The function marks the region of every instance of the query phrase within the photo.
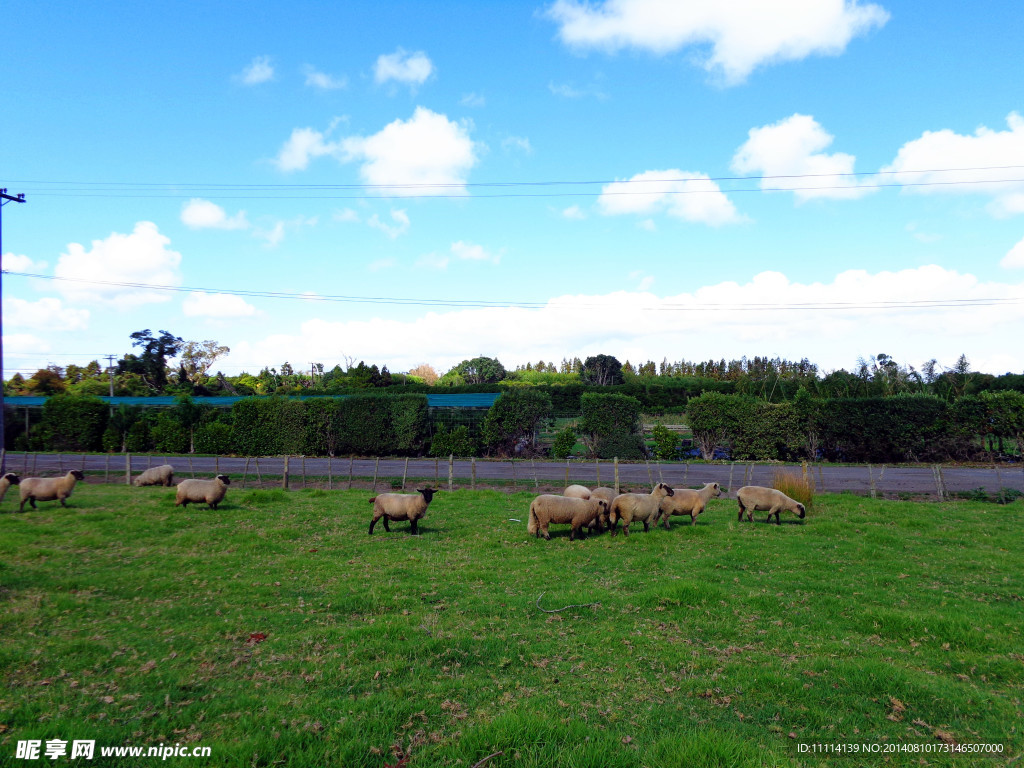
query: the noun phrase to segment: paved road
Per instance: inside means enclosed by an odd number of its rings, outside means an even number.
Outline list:
[[[933,495],[961,492],[982,488],[991,494],[1005,487],[1024,492],[1024,467],[1019,463],[988,467],[913,465],[906,466],[816,465],[810,466],[818,491],[859,493]],[[291,487],[313,486],[341,488],[348,486],[350,475],[356,487],[366,487],[375,475],[378,488],[386,488],[406,477],[406,486],[426,482],[447,488],[449,477],[448,459],[369,459],[289,457],[288,464]],[[465,488],[476,482],[489,485],[496,483],[520,490],[561,488],[569,482],[591,486],[615,484],[615,464],[611,461],[502,461],[457,459],[450,464],[454,487]],[[731,490],[747,484],[769,485],[780,464],[644,462],[618,464],[619,484],[631,490],[647,488],[661,479],[675,487],[698,486],[706,482],[718,482]],[[282,457],[261,458],[165,456],[138,455],[130,457],[132,475],[165,462],[173,464],[179,477],[207,476],[220,472],[239,476],[247,486],[280,484],[285,461]],[[41,454],[7,453],[5,469],[26,476],[55,476],[74,468],[84,469],[92,482],[124,482],[126,463],[125,455]],[[785,468],[800,473],[801,467],[790,465]]]

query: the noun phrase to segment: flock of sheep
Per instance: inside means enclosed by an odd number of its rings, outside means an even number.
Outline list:
[[[608,487],[588,488],[581,485],[572,485],[564,489],[562,495],[546,494],[537,496],[530,505],[527,530],[529,534],[550,539],[549,525],[570,525],[570,541],[585,532],[609,529],[614,536],[621,521],[623,534],[628,537],[632,522],[643,523],[645,532],[662,520],[665,528],[669,530],[671,516],[690,516],[693,525],[711,498],[721,496],[722,490],[718,483],[708,483],[701,490],[675,489],[660,481],[649,494],[619,493]],[[377,522],[383,520],[384,530],[390,532],[389,522],[408,521],[412,535],[418,534],[418,521],[423,518],[437,489],[428,487],[417,490],[417,494],[382,493],[370,499],[374,509],[368,530],[371,536]],[[0,477],[0,501],[12,484],[20,487],[20,513],[28,501],[34,510],[38,501],[59,501],[64,507],[77,482],[85,478],[81,470],[73,469],[60,478],[22,478],[11,472]],[[791,511],[803,520],[806,513],[804,505],[775,489],[758,486],[745,486],[737,490],[740,521],[746,513],[748,521],[753,521],[753,511],[764,511],[779,524],[781,511]],[[186,479],[177,484],[175,506],[187,507],[189,503],[205,503],[214,511],[225,497],[231,479],[226,475],[218,475],[212,479]],[[149,468],[133,480],[135,486],[160,485],[166,487],[173,485],[174,471],[172,464]]]

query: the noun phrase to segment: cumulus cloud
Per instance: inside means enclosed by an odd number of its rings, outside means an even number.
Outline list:
[[[250,317],[258,313],[256,308],[247,302],[240,296],[222,293],[209,293],[201,291],[196,291],[188,294],[182,303],[183,314],[187,317],[203,317],[219,319]]]
[[[131,234],[113,233],[105,239],[92,241],[91,249],[77,243],[70,243],[55,267],[55,276],[63,279],[56,282],[56,289],[70,302],[76,304],[103,304],[124,310],[136,308],[145,304],[168,301],[170,296],[168,292],[132,287],[128,285],[108,285],[73,282],[79,280],[101,283],[137,283],[176,286],[181,282],[179,270],[182,257],[180,253],[169,248],[170,239],[160,233],[155,223],[143,221],[137,223]]]
[[[369,226],[382,232],[390,238],[394,239],[408,231],[411,223],[406,211],[402,209],[392,209],[390,212],[390,217],[393,223],[388,223],[384,221],[375,213],[366,221]]]
[[[799,359],[805,356],[827,369],[854,366],[858,357],[884,352],[914,365],[933,357],[951,365],[966,349],[974,362],[999,358],[1000,371],[1024,369],[1024,352],[1007,350],[1005,338],[1024,332],[1024,305],[969,306],[962,300],[1018,297],[1024,284],[984,282],[971,275],[931,265],[892,272],[845,271],[827,282],[802,283],[778,272],[764,272],[743,282],[724,282],[670,295],[658,295],[647,290],[620,291],[603,295],[566,294],[554,297],[543,308],[494,307],[444,310],[433,309],[412,320],[398,319],[386,311],[342,323],[314,318],[287,332],[251,343],[255,359],[342,359],[344,353],[384,362],[393,370],[404,370],[427,358],[434,366],[447,368],[481,349],[510,366],[538,359],[558,360],[567,355],[615,354],[620,360],[660,360],[668,349],[685,349],[687,359],[729,358],[757,354]],[[938,299],[961,300],[956,306],[926,308],[909,302]],[[365,350],[352,350],[352,339],[367,339]],[[886,302],[900,302],[903,308],[886,308]],[[993,335],[992,327],[1006,330]]]
[[[905,191],[916,194],[983,194],[992,197],[988,211],[999,218],[1024,213],[1024,186],[1019,169],[1007,167],[1024,165],[1024,117],[1013,111],[1007,118],[1008,131],[996,131],[980,125],[972,135],[958,134],[951,130],[925,131],[921,136],[903,145],[892,163],[882,169],[883,178],[908,185]]]
[[[1011,249],[1003,258],[1000,262],[1000,266],[1009,269],[1024,269],[1024,239],[1016,243]]]
[[[3,254],[3,269],[17,272],[40,273],[47,265],[44,261],[36,262],[26,255],[10,252]]]
[[[856,0],[725,0],[718,2],[667,2],[663,0],[606,0],[599,4],[584,0],[557,0],[546,12],[559,26],[559,35],[564,43],[578,49],[596,49],[613,52],[625,49],[638,49],[664,55],[686,48],[711,49],[702,65],[729,85],[741,82],[757,67],[770,63],[803,59],[812,55],[840,55],[853,38],[885,25],[890,16],[881,6]]]
[[[311,159],[327,155],[336,155],[340,152],[338,144],[327,140],[326,134],[309,127],[293,129],[291,136],[282,146],[274,163],[282,171],[288,172],[307,169]]]
[[[795,114],[773,124],[751,129],[748,134],[748,139],[735,153],[731,164],[734,171],[777,178],[765,178],[760,181],[762,189],[793,189],[798,202],[816,198],[852,199],[864,196],[874,190],[853,176],[855,157],[844,153],[826,154],[822,151],[831,145],[834,139],[812,116]]]
[[[421,51],[410,53],[399,47],[394,53],[379,56],[374,67],[374,78],[379,85],[391,81],[412,86],[424,83],[434,72],[433,64],[426,54]]]
[[[528,155],[533,153],[533,149],[528,137],[508,136],[502,140],[502,148],[507,151],[518,151]]]
[[[181,214],[181,221],[190,228],[195,229],[213,228],[230,230],[239,229],[247,229],[249,225],[244,211],[240,211],[234,216],[229,217],[222,207],[210,201],[194,198],[184,205]]]
[[[86,330],[90,314],[88,309],[76,309],[64,306],[60,298],[46,297],[34,302],[12,297],[5,300],[4,311],[4,321],[8,327],[25,327],[37,330],[58,331],[69,331]]]
[[[647,171],[636,175],[625,181],[617,181],[604,186],[598,201],[599,208],[604,215],[617,215],[630,214],[648,216],[661,213],[687,221],[717,226],[739,222],[744,220],[716,182],[712,181],[706,174],[670,169]]]
[[[241,74],[235,78],[245,85],[255,85],[267,82],[273,79],[275,73],[269,56],[258,56],[244,69]]]
[[[304,68],[306,78],[305,85],[323,90],[334,90],[347,88],[348,83],[347,77],[342,76],[334,76],[324,73],[309,65]]]

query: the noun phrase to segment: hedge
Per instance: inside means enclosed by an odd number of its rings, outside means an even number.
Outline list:
[[[581,416],[578,429],[584,442],[596,458],[644,459],[646,453],[641,433],[640,402],[635,398],[620,394],[585,393],[581,397]]]

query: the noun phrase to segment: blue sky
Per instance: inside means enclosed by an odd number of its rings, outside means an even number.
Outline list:
[[[477,354],[498,357],[506,366],[602,353],[633,362],[751,356],[807,357],[830,370],[882,352],[914,366],[933,357],[948,367],[964,352],[977,370],[1024,371],[1024,366],[1024,109],[1024,62],[1019,46],[1024,11],[1020,4],[841,0],[736,0],[721,3],[561,0],[546,2],[231,3],[4,3],[0,40],[5,59],[0,184],[29,201],[3,207],[4,375],[131,352],[129,333],[145,328],[228,345],[233,352],[216,366],[231,374],[270,366],[374,362],[399,372],[427,362],[441,372]]]

